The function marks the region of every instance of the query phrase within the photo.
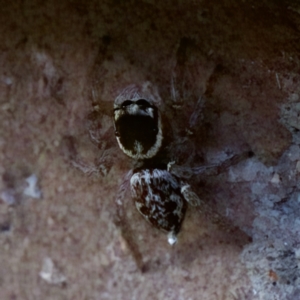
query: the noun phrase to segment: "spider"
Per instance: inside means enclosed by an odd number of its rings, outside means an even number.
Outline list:
[[[202,211],[209,215],[216,223],[229,228],[228,221],[205,206],[184,178],[183,172],[186,168],[174,165],[175,161],[169,161],[177,142],[172,141],[171,127],[161,114],[159,106],[162,102],[158,94],[148,82],[141,86],[133,85],[126,87],[114,101],[114,123],[115,135],[120,149],[128,156],[134,160],[135,167],[129,172],[126,180],[130,182],[131,195],[137,209],[144,218],[155,227],[167,234],[168,241],[171,246],[177,242],[177,235],[180,230],[185,214],[188,205],[201,207]],[[242,159],[245,154],[239,156],[235,156],[219,165],[215,165],[197,168],[190,168],[190,173],[195,174],[210,170],[220,171]],[[190,120],[190,124],[195,122],[201,112],[203,106],[200,98]],[[118,206],[122,205],[122,196],[117,201]]]
[[[96,162],[96,166],[87,165],[76,152],[72,138],[67,138],[68,158],[75,167],[88,174],[97,173],[106,175],[121,151],[132,160],[133,167],[127,172],[116,196],[116,209],[115,223],[120,227],[125,223],[124,202],[129,189],[137,211],[154,227],[167,234],[167,240],[170,245],[174,245],[177,241],[177,236],[180,231],[188,205],[195,207],[210,220],[226,230],[232,230],[233,226],[227,219],[219,214],[204,201],[199,198],[188,181],[192,177],[199,174],[216,175],[249,156],[249,152],[235,155],[219,164],[196,167],[191,167],[189,162],[179,165],[186,154],[182,155],[184,145],[188,144],[189,161],[193,162],[194,150],[189,137],[201,116],[203,105],[203,98],[198,100],[189,120],[189,125],[183,137],[178,138],[178,130],[164,113],[166,110],[157,90],[151,83],[147,82],[141,85],[131,85],[127,87],[116,97],[113,107],[113,127],[105,128],[97,111],[93,111],[88,117],[88,129],[91,139],[98,147],[100,155]],[[112,146],[111,135],[115,135],[119,148]],[[125,229],[122,234],[130,238]],[[138,256],[137,261],[141,260]]]
[[[135,167],[130,174],[130,185],[131,195],[140,214],[155,227],[168,234],[168,241],[172,246],[177,240],[177,236],[184,218],[187,206],[187,203],[200,203],[197,195],[191,190],[189,185],[170,172],[170,165],[167,160],[168,156],[168,152],[166,143],[168,139],[166,132],[167,127],[158,108],[160,101],[157,93],[151,94],[149,83],[141,87],[134,85],[128,87],[115,99],[114,106],[114,124],[116,139],[121,150],[135,161]],[[119,198],[118,204],[122,205],[122,200]]]

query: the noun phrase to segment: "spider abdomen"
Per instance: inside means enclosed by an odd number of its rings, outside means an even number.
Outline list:
[[[139,212],[154,226],[159,229],[170,233],[175,236],[180,230],[187,206],[186,202],[181,193],[181,188],[179,180],[176,177],[166,170],[158,169],[139,169],[141,170],[135,171],[130,181],[132,197]]]

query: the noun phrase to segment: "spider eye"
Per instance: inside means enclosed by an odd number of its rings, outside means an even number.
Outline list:
[[[123,108],[132,104],[133,102],[131,100],[127,100],[123,102],[122,105]]]
[[[151,107],[150,103],[146,100],[145,99],[141,99],[139,100],[135,103],[141,107]]]
[[[120,132],[116,130],[115,132],[115,136],[118,137],[120,137]]]

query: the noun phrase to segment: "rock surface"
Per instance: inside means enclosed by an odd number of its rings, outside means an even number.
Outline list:
[[[299,299],[300,221],[300,150],[299,54],[300,6],[296,1],[177,1],[95,1],[2,1],[0,12],[0,198],[0,299],[235,299]],[[116,193],[131,164],[120,152],[107,150],[116,147],[109,115],[118,92],[127,85],[152,81],[166,105],[164,112],[181,138],[176,163],[188,163],[190,167],[221,162],[236,153],[251,149],[255,155],[221,173],[206,177],[196,176],[192,181],[200,198],[208,202],[240,229],[234,235],[225,232],[207,220],[195,209],[189,209],[176,246],[169,247],[165,235],[149,226],[138,214],[129,200],[126,207],[127,222],[117,225],[113,221]],[[99,136],[105,143],[103,150],[95,147],[88,137],[88,115],[93,107],[105,112],[98,125]],[[66,280],[53,286],[39,276],[45,260],[50,257]],[[100,171],[77,163],[76,169],[64,147],[66,141],[72,142],[73,157],[79,155],[88,163],[102,165]],[[27,180],[34,173],[42,199],[23,194]],[[191,117],[200,98],[205,101],[201,118]],[[186,144],[183,133],[192,136]],[[195,154],[189,162],[190,153]],[[91,176],[84,175],[78,168]]]

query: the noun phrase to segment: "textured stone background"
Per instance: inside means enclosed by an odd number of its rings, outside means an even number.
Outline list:
[[[17,1],[10,2],[2,0],[0,4],[0,190],[1,194],[0,211],[0,299],[146,299],[296,299],[300,298],[299,247],[300,200],[299,185],[300,163],[300,107],[299,96],[300,4],[295,1],[160,1],[160,5],[153,1]],[[229,169],[226,173],[206,179],[196,177],[194,181],[198,193],[250,236],[252,244],[242,231],[233,236],[212,225],[196,211],[189,210],[177,245],[171,249],[163,234],[150,227],[132,208],[128,208],[129,223],[116,228],[113,221],[115,194],[130,163],[120,154],[115,154],[114,163],[107,176],[86,176],[71,166],[64,154],[63,140],[65,136],[73,136],[79,153],[91,164],[100,151],[90,142],[86,128],[86,116],[93,104],[109,110],[119,89],[130,83],[139,83],[148,80],[152,82],[166,101],[179,101],[184,110],[175,112],[166,111],[183,129],[199,96],[206,100],[202,124],[197,127],[194,142],[204,164],[221,161],[232,154],[251,148],[255,156]],[[32,174],[36,175],[42,196],[39,200],[25,195],[26,179]],[[43,267],[52,260],[56,270],[47,273]],[[130,247],[126,238],[128,231],[135,245]],[[111,120],[103,116],[103,127],[111,125]],[[190,152],[188,148],[181,151],[184,158]],[[114,143],[113,137],[106,137],[109,142]],[[141,271],[139,259],[145,264]]]

